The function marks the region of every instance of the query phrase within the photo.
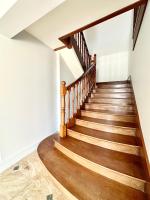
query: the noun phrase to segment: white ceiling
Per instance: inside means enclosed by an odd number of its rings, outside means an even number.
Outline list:
[[[0,0],[0,19],[14,4],[19,0]]]
[[[38,20],[42,17],[65,1],[66,0],[15,0],[0,0],[0,15],[2,16],[0,19],[0,34],[5,36],[9,38],[11,38],[13,37],[25,29],[33,23]],[[10,8],[11,6],[11,10]]]
[[[58,7],[36,22],[34,23],[26,29],[27,31],[28,32],[36,37],[48,46],[54,49],[59,47],[63,45],[63,43],[58,40],[58,38],[64,35],[84,26],[107,15],[112,13],[135,2],[138,2],[135,0],[108,0],[110,1],[102,0],[67,0]]]

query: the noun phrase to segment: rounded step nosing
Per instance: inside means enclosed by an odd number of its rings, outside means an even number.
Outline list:
[[[98,138],[87,135],[84,134],[70,129],[67,129],[67,135],[81,141],[97,146],[111,150],[112,150],[116,151],[130,154],[135,155],[140,155],[140,146],[133,145],[122,143],[112,141]]]
[[[127,115],[111,113],[110,114],[108,113],[97,112],[85,110],[81,110],[81,116],[91,117],[94,118],[99,119],[103,119],[115,121],[128,122],[133,122],[134,124],[135,120],[135,115]]]
[[[125,127],[112,125],[108,124],[97,123],[95,122],[87,121],[80,119],[76,119],[75,122],[76,125],[78,125],[91,128],[92,129],[103,131],[112,133],[116,134],[114,133],[118,134],[127,135],[135,136],[135,133],[136,129],[134,128]]]
[[[141,191],[144,192],[144,188],[146,181],[138,178],[127,175],[103,166],[93,162],[73,152],[67,148],[65,147],[55,140],[54,139],[55,143],[55,147],[65,155],[73,160],[82,166],[88,168],[88,169],[97,173],[101,175],[111,179],[125,185]]]

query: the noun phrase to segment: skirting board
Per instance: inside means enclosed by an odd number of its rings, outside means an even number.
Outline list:
[[[36,150],[39,144],[39,143],[46,137],[40,139],[40,140],[33,144],[24,148],[19,152],[15,153],[17,154],[12,155],[8,158],[3,160],[1,160],[0,165],[0,173],[1,173],[12,166],[13,165],[15,164],[25,157],[29,154]]]
[[[149,176],[148,178],[150,179],[150,163],[147,152],[145,143],[142,130],[140,123],[139,113],[138,110],[136,100],[133,86],[131,76],[130,77],[130,81],[133,92],[134,99],[136,110],[136,119],[138,126],[137,136],[140,140],[140,142],[142,146],[142,150],[141,155],[144,160],[146,163],[146,167],[148,171],[148,176]]]

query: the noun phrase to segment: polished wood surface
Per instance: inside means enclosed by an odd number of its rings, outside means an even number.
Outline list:
[[[78,199],[81,200],[96,200],[100,199],[107,200],[113,200],[111,199],[118,200],[146,200],[146,194],[142,192],[132,188],[124,185],[93,172],[89,170],[77,163],[73,161],[61,153],[61,152],[54,148],[54,143],[53,139],[57,138],[59,136],[54,135],[52,136],[47,138],[43,141],[41,143],[38,148],[38,152],[41,159],[49,171],[58,182],[72,194]]]
[[[65,137],[66,135],[66,131],[65,116],[65,101],[66,89],[65,85],[67,84],[63,81],[61,83],[60,93],[61,103],[61,118],[60,131],[60,135],[61,137]]]
[[[117,114],[110,112],[107,111],[106,113],[104,110],[104,113],[102,109],[101,112],[95,112],[95,109],[91,110],[93,109],[89,110],[81,110],[81,116],[90,117],[100,119],[102,119],[116,121],[131,122],[135,123],[135,119],[136,119],[134,115]]]
[[[131,199],[129,200],[139,199],[147,199],[147,196],[149,188],[149,175],[144,154],[141,154],[143,148],[143,144],[139,135],[139,121],[137,121],[137,112],[134,100],[134,94],[130,82],[128,81],[108,83],[100,83],[95,86],[95,71],[93,71],[93,79],[91,80],[91,75],[86,77],[82,77],[78,83],[73,84],[65,89],[66,95],[71,91],[73,92],[71,96],[73,99],[72,104],[73,116],[74,122],[71,118],[69,121],[70,127],[67,123],[66,137],[62,138],[57,135],[54,135],[44,141],[40,144],[38,149],[40,157],[50,172],[57,180],[62,185],[78,199],[97,199],[110,200],[114,199],[118,200]],[[112,98],[107,97],[102,98],[108,100],[109,98],[109,103],[91,103],[86,103],[91,99],[89,91],[93,92],[93,88],[97,89],[97,85],[100,88],[110,88],[107,92],[99,92],[99,94],[115,95],[130,94],[126,99],[114,98],[111,103]],[[116,194],[116,197],[110,194],[113,194],[112,187],[116,187],[119,184],[122,189],[121,193]],[[108,180],[110,185],[103,188],[103,182],[101,182],[101,177],[103,181]],[[105,189],[106,196],[101,196],[101,188]],[[97,178],[92,180],[94,182],[87,183],[87,181],[91,181],[91,175]],[[86,107],[87,104],[93,105],[92,110]],[[128,103],[120,106],[120,101]],[[98,109],[97,105],[103,106],[103,109]],[[131,188],[133,192],[135,196],[130,195]],[[115,88],[114,94],[109,90]],[[131,89],[125,92],[124,91],[125,88]],[[97,100],[101,99],[101,97],[97,97]],[[135,108],[130,110],[125,108]],[[100,180],[99,184],[97,184],[97,180]],[[88,185],[90,189],[85,189]],[[128,195],[125,191],[129,191]],[[120,88],[118,92],[115,91]],[[113,184],[111,188],[111,183]]]
[[[139,143],[138,138],[137,138],[133,136],[127,136],[118,134],[114,134],[107,132],[100,131],[93,129],[91,129],[89,128],[76,125],[70,129],[77,132],[78,132],[82,134],[82,133],[88,136],[91,136],[97,138],[106,140],[120,143],[132,145],[139,145]]]
[[[115,89],[111,89],[107,88],[105,89],[99,88],[97,88],[93,90],[93,93],[109,93],[107,92],[114,93],[119,93],[132,92],[132,89],[130,88],[123,88],[119,89],[121,88]]]
[[[143,165],[142,166],[141,158],[138,156],[128,154],[114,151],[103,148],[90,144],[80,141],[70,137],[66,137],[65,139],[61,139],[61,138],[56,142],[58,142],[63,146],[70,150],[71,151],[93,162],[103,166],[121,173],[126,174],[130,176],[145,180],[147,178],[147,174],[145,174],[145,172],[141,170]],[[92,152],[91,150],[92,148]]]
[[[105,99],[107,98],[89,98],[88,101],[90,103],[94,102],[97,103],[106,103],[104,104],[108,103],[106,104],[119,105],[133,105],[133,99],[121,99],[109,98]]]
[[[102,119],[98,119],[90,117],[87,117],[81,116],[76,119],[80,119],[86,121],[98,123],[103,124],[109,125],[113,125],[119,127],[135,128],[137,127],[137,124],[135,123],[129,122],[115,121]]]
[[[92,97],[107,98],[116,98],[120,99],[120,98],[124,99],[128,98],[132,98],[132,97],[131,93],[92,93],[91,96]]]
[[[115,105],[100,103],[86,103],[85,105],[85,109],[94,109],[107,110],[114,111],[112,110],[122,111],[126,111],[130,112],[135,111],[135,107],[131,105],[123,105],[125,106],[121,105]]]
[[[135,112],[129,112],[125,111],[113,110],[114,111],[108,110],[94,109],[86,109],[86,111],[93,111],[99,113],[104,113],[116,115],[122,115],[135,116]]]

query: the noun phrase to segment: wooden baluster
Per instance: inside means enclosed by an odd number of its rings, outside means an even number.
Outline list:
[[[94,86],[96,87],[96,54],[94,54],[94,67],[95,65],[94,70],[94,83],[95,85]]]
[[[80,107],[82,104],[82,79],[80,82]]]
[[[74,97],[75,99],[74,91],[74,85],[72,88],[72,118],[74,118],[74,112],[75,114],[74,109]]]
[[[76,85],[76,112],[78,115],[78,82]]]
[[[86,84],[86,76],[84,77],[85,81],[85,99],[87,95],[86,86],[87,82]]]
[[[82,40],[82,59],[84,62],[84,42]]]
[[[77,35],[77,44],[79,48],[79,32]]]
[[[61,82],[60,94],[61,98],[60,96],[61,100],[61,117],[60,132],[60,137],[66,137],[66,131],[65,116],[65,102],[66,88],[66,82],[64,81]]]
[[[84,101],[84,79],[82,79],[82,105]]]
[[[81,83],[80,81],[78,85],[79,87],[78,100],[78,109],[80,109],[81,96]]]
[[[87,80],[85,75],[85,97],[87,97]]]
[[[80,34],[80,54],[81,52],[82,47],[81,44],[82,40],[81,33]]]
[[[70,121],[70,88],[68,91],[68,124]]]

